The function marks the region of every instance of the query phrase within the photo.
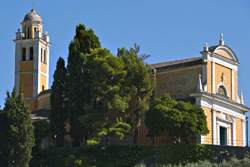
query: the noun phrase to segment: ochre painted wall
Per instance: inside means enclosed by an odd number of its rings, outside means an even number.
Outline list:
[[[160,74],[158,73],[156,76],[156,80],[155,97],[157,98],[162,96],[166,93],[169,93],[172,99],[178,99],[190,97],[189,93],[190,94],[195,92],[197,87],[198,80],[199,74],[203,73],[202,72],[202,68],[200,67],[196,67],[196,68],[180,70],[181,71],[176,71]]]
[[[243,146],[243,143],[242,136],[243,138],[242,133],[242,120],[238,118],[236,118],[236,146]]]
[[[48,89],[47,88],[47,77],[41,74],[40,75],[40,92],[43,91],[42,88],[42,86],[44,86],[44,90]]]
[[[34,71],[33,70],[33,61],[26,61],[28,62],[22,61],[24,62],[20,62],[20,72]]]
[[[43,63],[41,63],[41,72],[45,73],[46,75],[47,73],[47,65]]]
[[[237,88],[238,88],[237,84],[238,80],[237,71],[234,71],[234,92],[235,100],[237,103],[238,96],[238,92]]]
[[[231,100],[232,93],[231,95],[232,91],[231,92],[232,88],[231,90],[232,86],[232,78],[231,80],[232,76],[231,69],[225,67],[221,65],[215,63],[215,84],[216,94],[217,92],[217,88],[218,84],[222,82],[222,74],[224,71],[225,77],[225,79],[224,84],[226,85],[229,92],[229,95],[228,95]]]
[[[50,93],[49,95],[41,98],[40,97],[38,101],[37,110],[44,108],[42,109],[50,109],[51,108],[50,103]]]
[[[213,138],[212,134],[213,124],[213,115],[212,115],[213,113],[211,109],[206,107],[205,106],[204,111],[205,112],[207,119],[207,126],[209,130],[209,134],[208,134],[204,136],[204,140],[205,144],[213,144],[212,138]]]
[[[225,52],[220,50],[221,51],[217,51],[216,53],[221,55],[227,58],[231,59],[229,55]]]
[[[36,109],[36,100],[35,99],[33,100],[25,100],[25,104],[29,106],[29,108],[27,108],[31,111],[35,111]]]
[[[207,63],[207,89],[208,93],[212,93],[212,62],[208,60]]]
[[[20,85],[19,85],[20,87],[23,86],[23,93],[24,97],[32,97],[33,95],[33,73],[29,73],[27,74],[20,74]]]

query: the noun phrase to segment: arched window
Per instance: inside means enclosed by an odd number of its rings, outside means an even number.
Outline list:
[[[41,62],[43,62],[43,49],[41,47]]]
[[[46,65],[46,50],[44,50],[44,62]]]
[[[30,60],[33,60],[33,47],[30,47]]]
[[[222,86],[221,85],[218,89],[218,94],[220,94],[226,96],[227,96],[226,89]]]
[[[22,49],[22,61],[25,61],[26,59],[26,48],[24,46]]]
[[[27,39],[30,39],[30,27],[27,27]]]

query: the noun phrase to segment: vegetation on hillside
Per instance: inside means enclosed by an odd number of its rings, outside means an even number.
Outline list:
[[[64,144],[64,137],[66,134],[66,127],[68,120],[68,106],[66,93],[67,79],[67,69],[65,68],[65,64],[64,59],[60,57],[57,62],[56,70],[55,71],[53,76],[54,80],[51,87],[52,91],[51,90],[50,101],[51,109],[49,118],[51,127],[52,135],[52,136],[56,136],[56,141],[57,141],[56,145],[61,148]]]
[[[33,131],[34,129],[32,125],[31,120],[30,112],[25,104],[23,95],[21,87],[20,92],[16,93],[15,86],[11,94],[7,90],[7,95],[4,106],[3,110],[0,110],[0,166],[24,166],[22,167],[28,166],[29,161],[32,157],[31,154],[32,148],[34,145],[34,135]]]
[[[185,137],[188,143],[188,136],[192,134],[193,135],[205,135],[209,133],[209,131],[207,127],[207,123],[205,114],[202,108],[198,106],[194,106],[190,103],[185,102],[181,101],[178,102],[174,100],[172,100],[169,94],[165,94],[165,95],[159,98],[154,99],[151,104],[149,109],[146,113],[145,119],[145,123],[148,129],[148,136],[151,137],[158,136],[167,133],[171,136],[175,136],[178,140],[181,137]]]
[[[33,158],[30,163],[30,167],[61,167],[89,167],[93,166],[98,167],[118,167],[116,166],[123,167],[134,166],[139,160],[149,155],[153,154],[153,147],[146,147],[134,145],[122,146],[112,146],[105,146],[107,147],[99,146],[89,146],[85,147],[65,148],[54,148],[42,149],[38,151],[33,153]]]

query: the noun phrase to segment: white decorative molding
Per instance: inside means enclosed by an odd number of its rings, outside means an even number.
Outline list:
[[[213,122],[213,126],[212,129],[213,127],[212,135],[213,141],[213,145],[216,145],[217,144],[216,139],[216,112],[218,111],[214,110],[213,111],[213,119],[212,124]]]
[[[215,91],[215,62],[212,61],[212,91],[215,95],[216,92]]]
[[[226,92],[226,96],[229,97],[229,91],[226,85],[222,82],[218,84],[216,91],[217,94],[218,92],[218,90],[220,86],[223,86],[225,88]]]

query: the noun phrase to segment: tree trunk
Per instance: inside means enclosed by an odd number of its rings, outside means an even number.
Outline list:
[[[110,140],[110,137],[108,135],[106,138],[106,145],[107,147],[110,143],[109,144]]]
[[[135,127],[135,131],[133,140],[133,144],[137,144],[137,139],[139,130],[138,123],[139,125],[139,121],[136,121]]]
[[[152,145],[154,145],[154,135],[152,138]]]
[[[88,135],[89,134],[85,133],[84,140],[84,144],[87,145]]]
[[[189,144],[189,140],[187,136],[186,139],[186,144]]]

